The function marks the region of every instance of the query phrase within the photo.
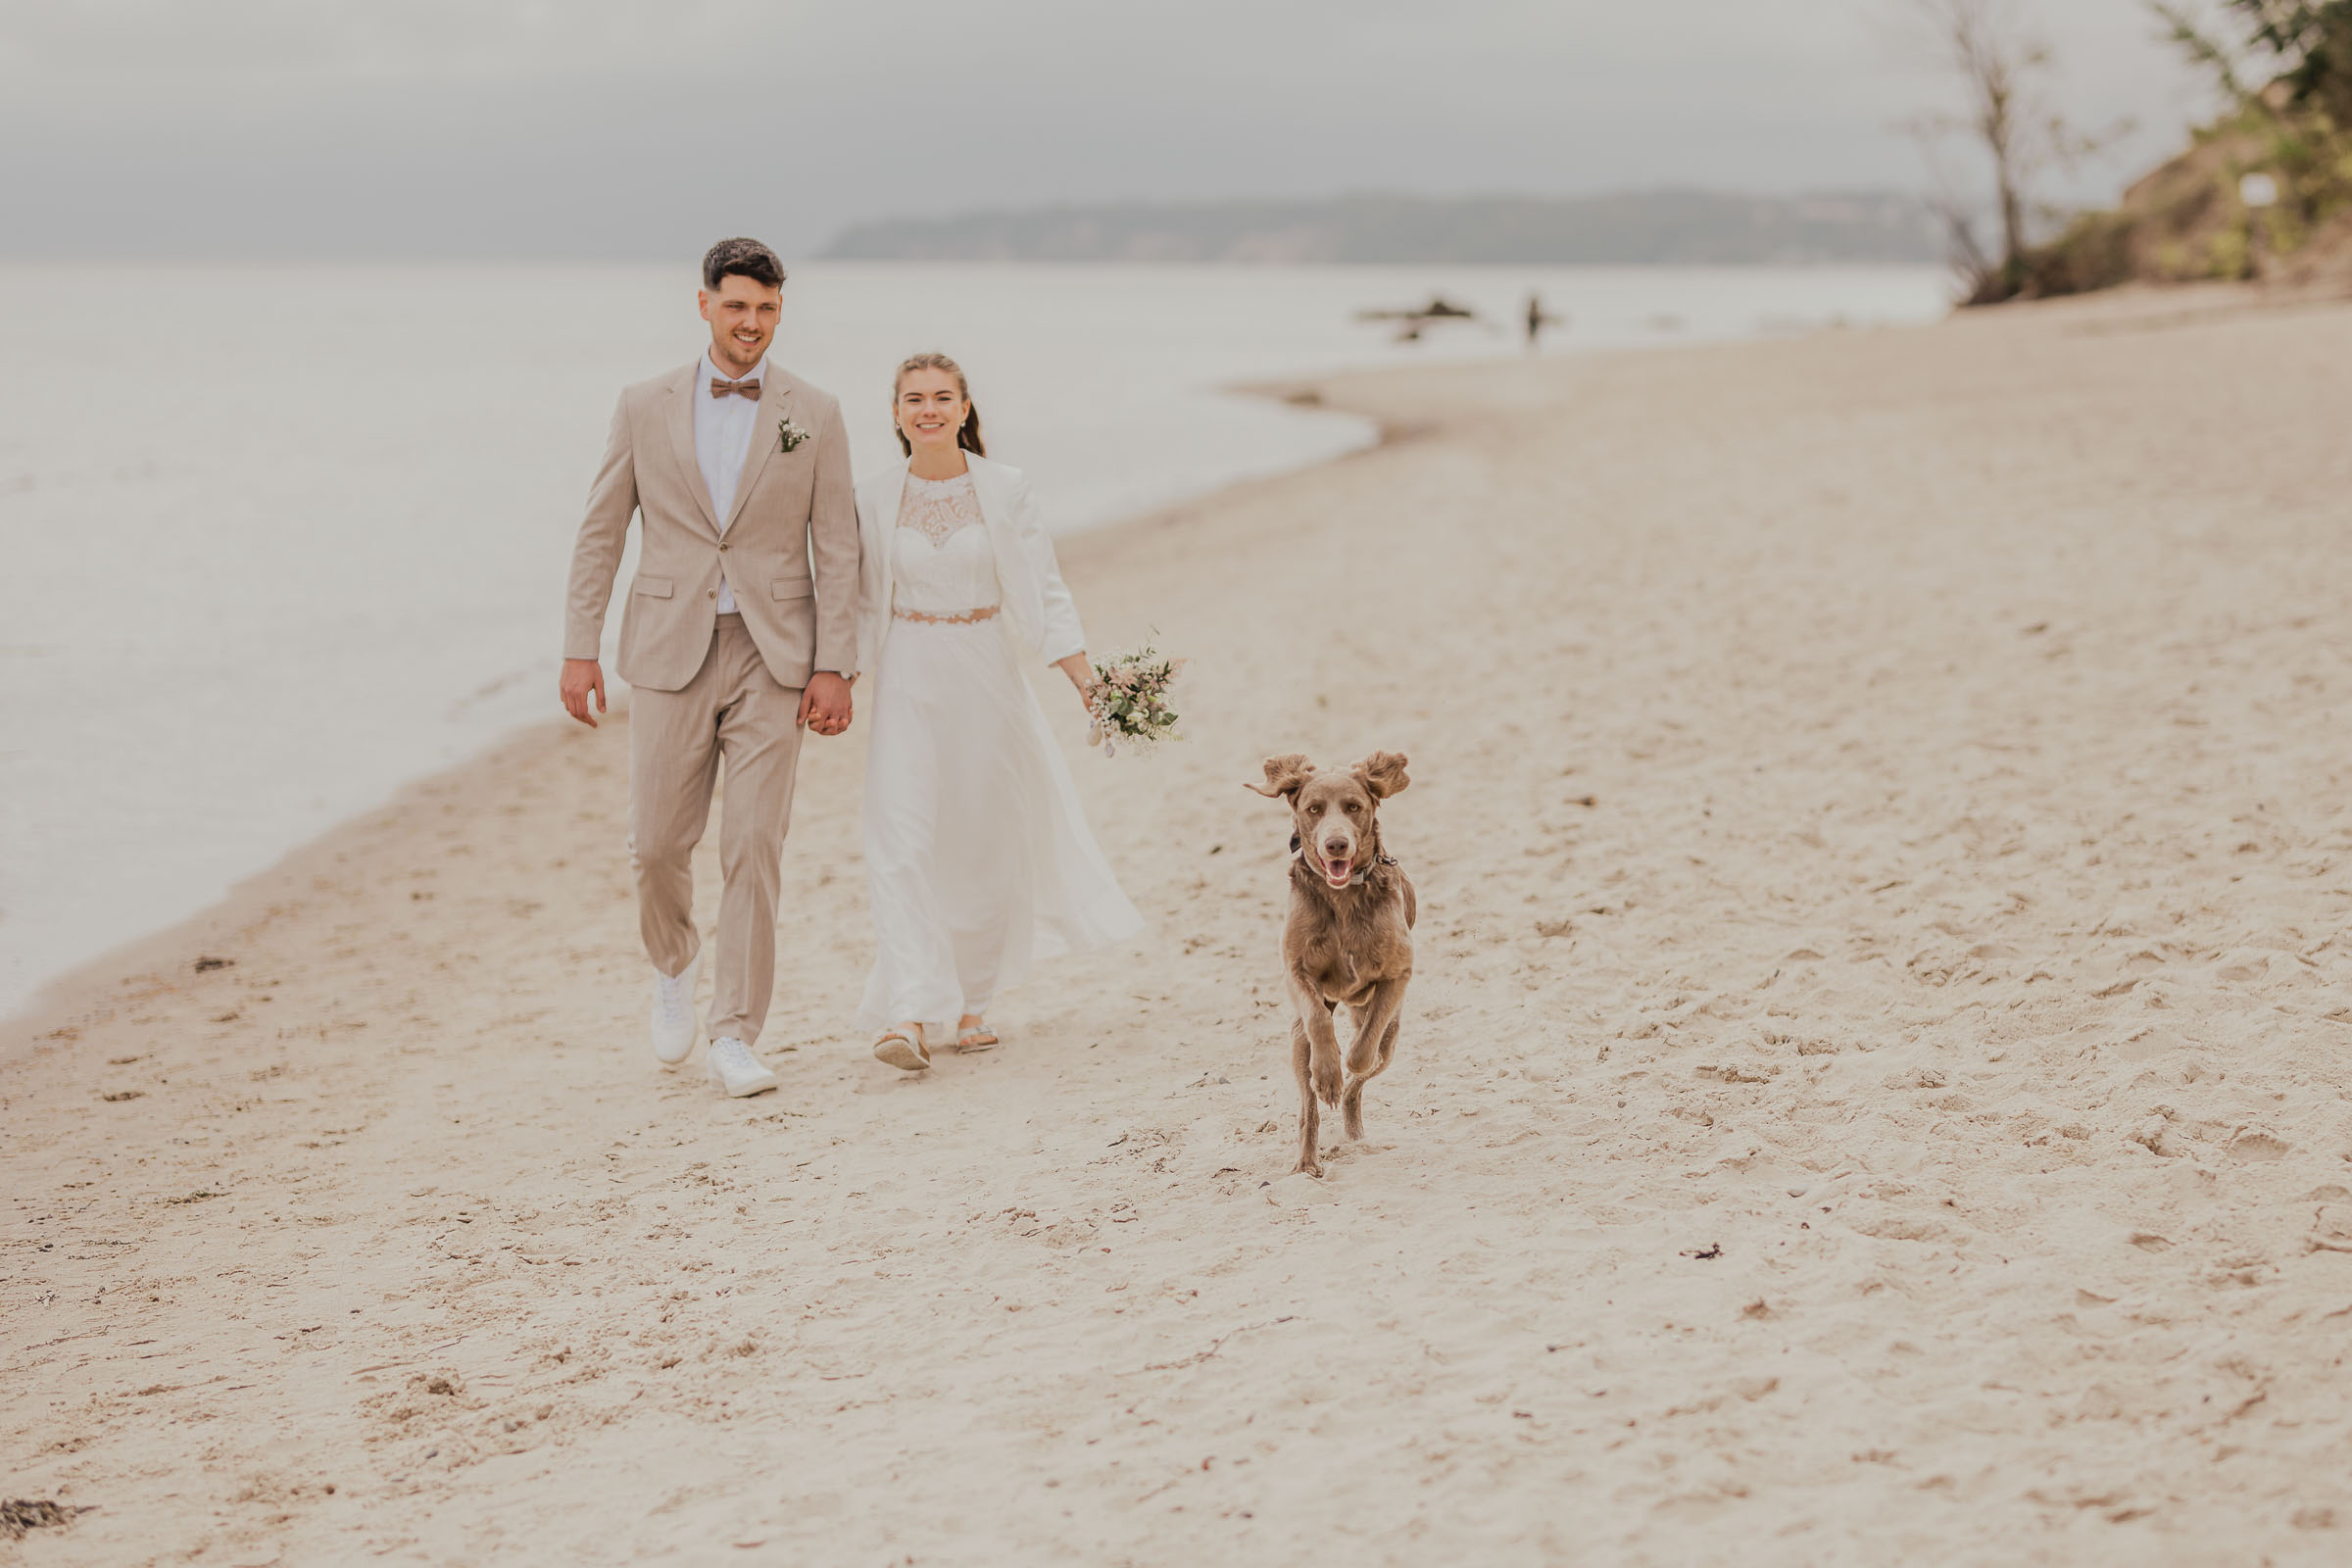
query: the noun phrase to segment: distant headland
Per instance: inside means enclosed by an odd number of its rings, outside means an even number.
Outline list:
[[[1688,190],[1657,190],[1584,197],[1348,195],[1327,200],[1062,206],[863,222],[846,229],[823,254],[827,259],[1092,263],[1648,265],[1934,264],[1946,259],[1944,228],[1929,203],[1911,195],[1874,190],[1769,197]]]

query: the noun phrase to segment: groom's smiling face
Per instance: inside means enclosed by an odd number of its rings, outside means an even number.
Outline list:
[[[698,296],[702,318],[711,325],[712,359],[717,368],[738,377],[754,370],[768,348],[780,317],[781,288],[765,285],[744,274],[732,273],[721,278],[716,288],[700,290]]]

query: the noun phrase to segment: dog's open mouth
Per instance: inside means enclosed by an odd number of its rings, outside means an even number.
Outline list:
[[[1322,858],[1321,867],[1328,883],[1336,889],[1348,886],[1351,878],[1352,867],[1349,860],[1326,858]]]

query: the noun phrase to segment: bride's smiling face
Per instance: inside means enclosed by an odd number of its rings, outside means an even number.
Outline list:
[[[916,450],[952,451],[957,444],[957,432],[968,416],[968,407],[954,374],[937,368],[908,369],[901,378],[894,403],[894,416],[903,433]]]

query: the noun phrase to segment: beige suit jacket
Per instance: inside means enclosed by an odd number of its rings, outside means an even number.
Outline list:
[[[564,657],[599,659],[603,628],[632,514],[642,516],[640,561],[626,599],[615,668],[631,686],[674,692],[693,680],[711,645],[722,566],[745,624],[770,674],[784,687],[803,688],[814,669],[856,674],[860,544],[846,429],[835,398],[774,366],[767,364],[757,424],[730,518],[722,531],[697,463],[692,420],[699,363],[624,389],[575,544],[567,594]],[[809,435],[791,452],[782,452],[779,425],[788,418]]]

